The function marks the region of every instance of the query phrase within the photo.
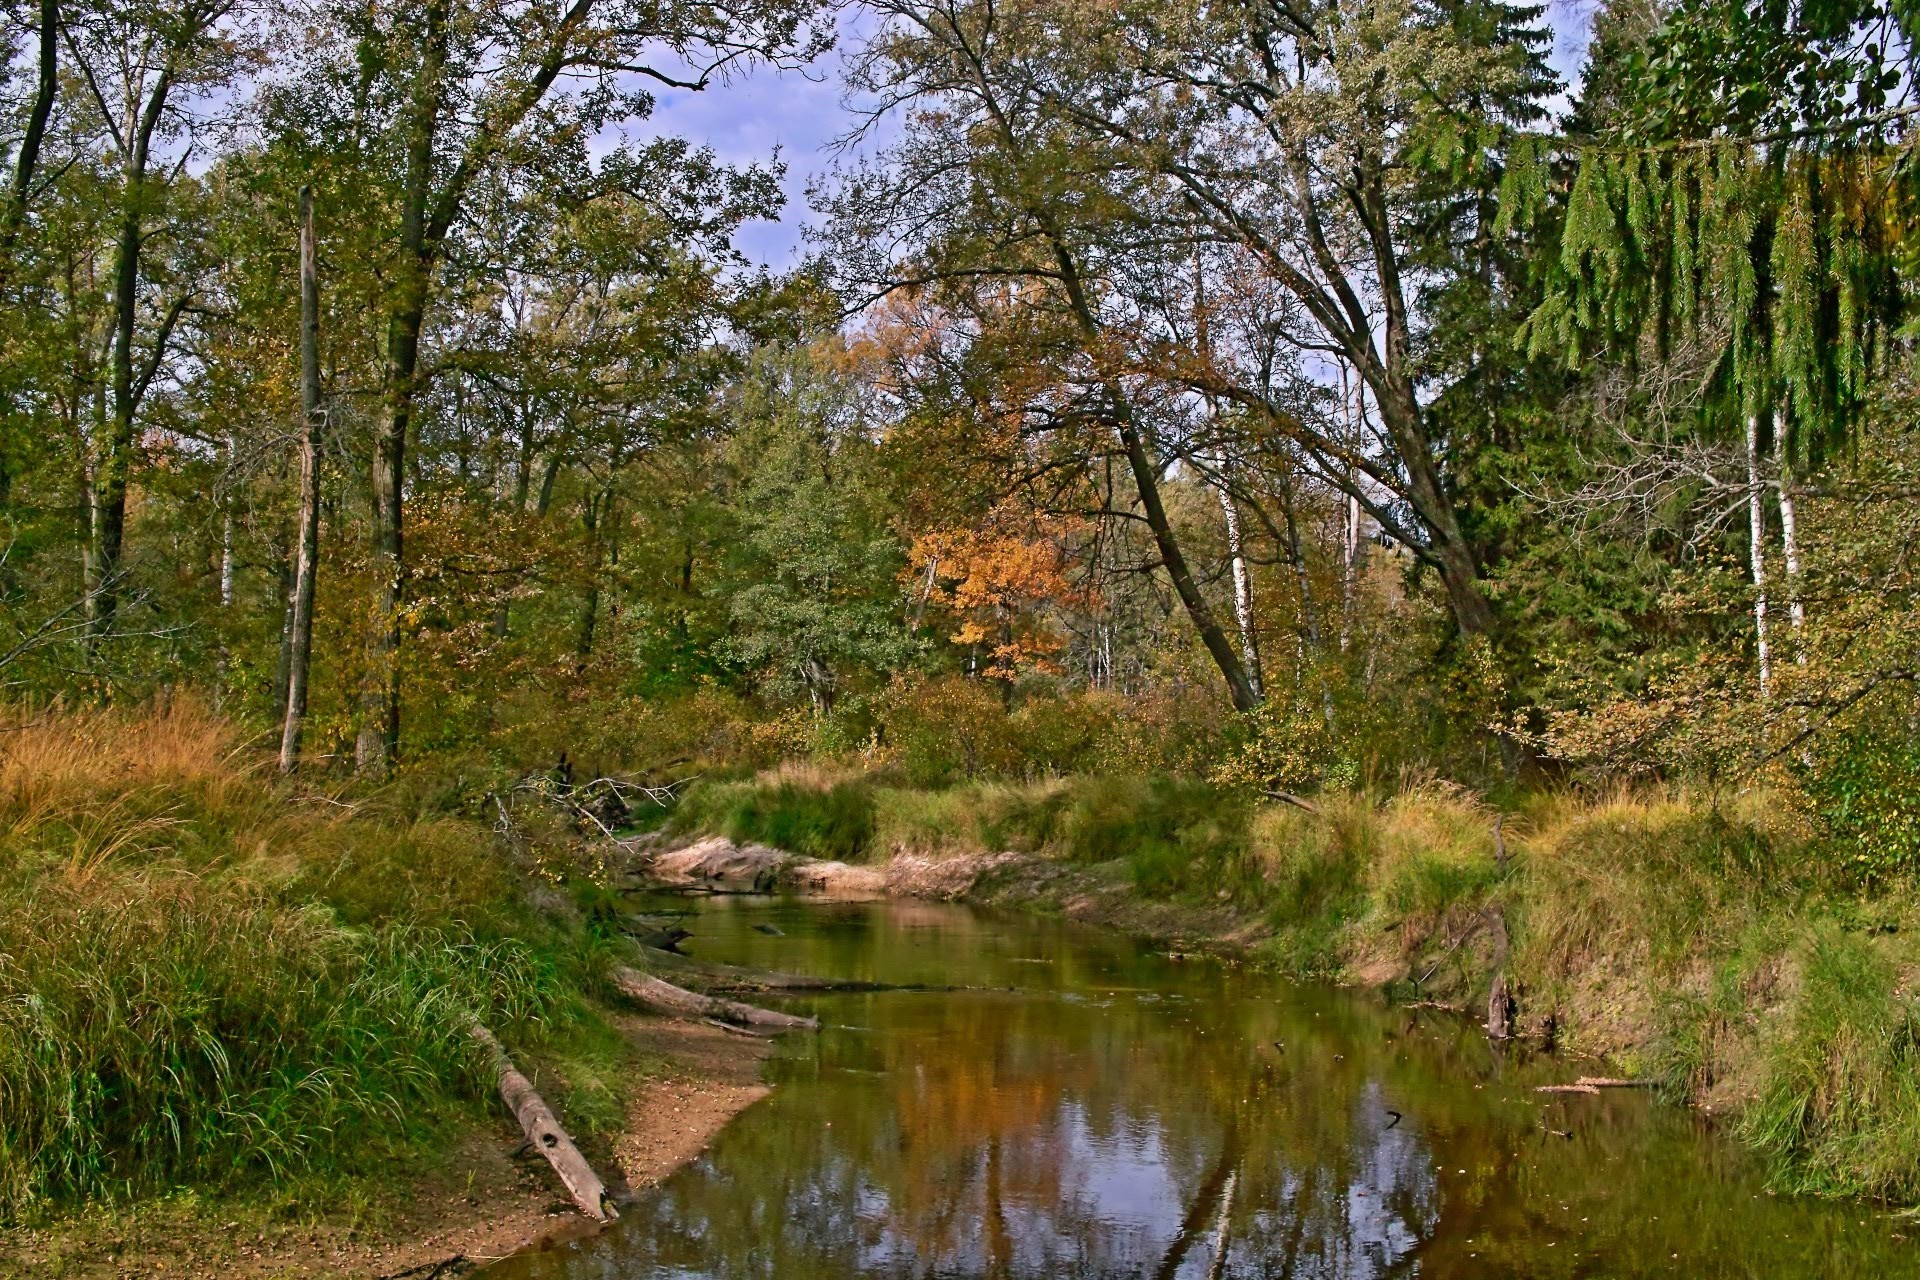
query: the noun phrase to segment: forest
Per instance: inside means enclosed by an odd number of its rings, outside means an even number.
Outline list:
[[[1920,310],[1920,73],[1908,0],[1600,0],[1577,72],[1556,71],[1548,10],[1505,0],[862,0],[6,0],[0,12],[0,1236],[60,1276],[102,1246],[82,1207],[137,1215],[175,1191],[169,1229],[230,1214],[291,1221],[380,1193],[489,1117],[494,1082],[467,1024],[495,1027],[598,1157],[644,1071],[618,1030],[609,967],[630,962],[619,887],[636,849],[705,834],[851,864],[1016,852],[1072,868],[1129,900],[1255,937],[1243,960],[1280,978],[1403,988],[1483,1014],[1496,1037],[1559,1036],[1730,1119],[1781,1190],[1920,1202],[1920,908]],[[787,75],[834,81],[846,129],[795,208],[783,153],[741,163],[661,126],[663,101]],[[783,216],[808,228],[790,261],[756,261],[742,233]]]

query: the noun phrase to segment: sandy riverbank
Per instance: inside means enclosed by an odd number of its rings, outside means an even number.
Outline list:
[[[517,1153],[521,1136],[504,1115],[495,1125],[466,1135],[437,1168],[408,1186],[388,1187],[375,1204],[357,1205],[351,1189],[332,1212],[278,1221],[270,1205],[227,1208],[196,1198],[160,1199],[126,1210],[91,1213],[50,1226],[0,1233],[0,1275],[28,1280],[105,1280],[109,1277],[204,1277],[208,1280],[277,1280],[294,1277],[442,1277],[463,1275],[512,1252],[548,1246],[598,1228],[573,1211],[544,1161]],[[623,1130],[590,1146],[589,1154],[618,1199],[631,1198],[698,1156],[733,1117],[767,1094],[758,1069],[770,1046],[705,1024],[624,1016],[616,1023],[641,1053],[664,1063],[663,1069],[633,1092]]]

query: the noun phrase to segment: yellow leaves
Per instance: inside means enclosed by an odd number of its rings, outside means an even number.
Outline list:
[[[1023,670],[1052,671],[1049,657],[1063,646],[1049,615],[1055,608],[1086,605],[1091,594],[1071,581],[1064,541],[1066,522],[1029,517],[1013,519],[1006,528],[991,520],[985,528],[939,530],[917,536],[910,552],[907,580],[916,586],[922,608],[937,608],[956,617],[957,625],[950,638],[956,645],[986,649],[982,673],[994,678],[1013,679]]]

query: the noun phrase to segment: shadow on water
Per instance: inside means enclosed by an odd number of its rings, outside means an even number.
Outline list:
[[[823,904],[771,899],[721,899],[702,905],[688,950],[704,959],[847,978],[963,986],[963,991],[828,994],[787,1003],[823,1019],[819,1037],[789,1037],[768,1070],[776,1091],[733,1123],[705,1156],[666,1182],[603,1235],[490,1268],[490,1277],[560,1278],[1151,1277],[1155,1280],[1557,1277],[1920,1277],[1920,1240],[1902,1241],[1902,1224],[1875,1209],[1769,1197],[1753,1163],[1691,1115],[1632,1092],[1566,1097],[1533,1093],[1532,1085],[1576,1074],[1577,1064],[1496,1052],[1460,1018],[1392,1008],[1362,993],[1285,985],[1208,963],[1180,965],[1103,931],[922,903]]]

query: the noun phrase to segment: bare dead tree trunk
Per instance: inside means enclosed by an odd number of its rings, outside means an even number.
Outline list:
[[[1235,614],[1241,642],[1242,657],[1248,680],[1256,697],[1264,697],[1262,664],[1255,625],[1253,594],[1248,562],[1245,554],[1243,533],[1238,506],[1226,486],[1216,489],[1225,521],[1233,585]]]
[[[669,1015],[713,1020],[736,1026],[764,1028],[779,1031],[800,1029],[819,1030],[818,1019],[793,1015],[689,991],[632,968],[620,967],[611,972],[615,985],[622,994],[644,1007]]]
[[[575,1204],[585,1216],[604,1223],[619,1217],[603,1184],[532,1083],[513,1064],[504,1047],[490,1031],[476,1022],[470,1032],[491,1054],[499,1094],[520,1125],[530,1144],[544,1157],[563,1182]]]
[[[1796,501],[1792,492],[1792,474],[1785,441],[1786,434],[1784,417],[1776,412],[1775,429],[1775,453],[1789,617],[1794,643],[1794,662],[1804,667],[1807,660],[1804,637],[1806,615],[1802,591],[1802,564],[1798,540]]]
[[[300,193],[300,335],[302,432],[300,493],[296,540],[294,582],[289,603],[287,684],[278,769],[285,775],[298,766],[310,674],[313,612],[318,557],[320,480],[320,413],[317,256],[311,186],[303,186]]]
[[[1750,543],[1750,569],[1754,592],[1754,612],[1759,693],[1762,700],[1768,699],[1771,687],[1771,659],[1765,562],[1765,541],[1766,525],[1764,503],[1765,488],[1760,468],[1759,423],[1758,414],[1748,414],[1746,428],[1746,454]]]

